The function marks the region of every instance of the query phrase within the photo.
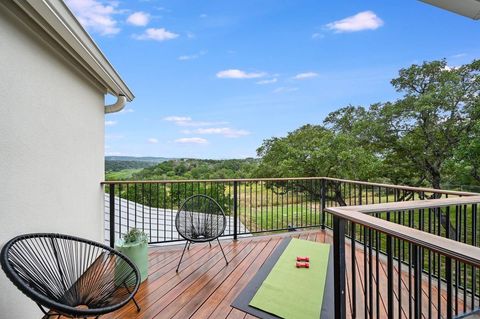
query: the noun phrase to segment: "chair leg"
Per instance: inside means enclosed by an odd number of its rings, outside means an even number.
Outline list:
[[[188,244],[190,243],[188,242],[187,241],[183,250],[182,254],[177,267],[176,271],[178,274],[179,267],[183,258],[184,254]]]
[[[134,298],[133,296],[132,299],[137,309],[137,312],[140,312],[141,309],[138,304]],[[131,293],[130,290],[127,285],[125,281],[124,283],[123,283],[125,287],[129,294]],[[98,315],[97,319],[99,317]]]
[[[218,238],[217,239],[217,240],[221,249],[223,255],[225,259],[227,265],[228,265],[228,261],[225,254],[220,242]]]
[[[132,298],[133,301],[137,309],[137,312],[140,312],[141,310],[141,309],[135,299],[136,298]]]
[[[209,242],[210,249],[212,247],[211,242]]]
[[[188,242],[188,245],[187,250],[191,249],[190,248],[190,246],[192,242]]]

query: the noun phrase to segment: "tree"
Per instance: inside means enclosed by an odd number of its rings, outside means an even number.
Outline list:
[[[322,176],[339,177],[355,179],[367,179],[373,176],[378,159],[368,150],[357,143],[356,139],[347,134],[337,133],[322,126],[316,125],[305,125],[282,138],[274,138],[265,140],[261,147],[257,149],[257,155],[263,158],[255,175],[265,177],[288,177],[311,176]]]
[[[318,177],[322,176],[346,178],[360,180],[367,180],[376,175],[380,161],[369,149],[359,144],[355,137],[344,133],[337,133],[332,130],[320,125],[305,125],[282,138],[273,138],[265,140],[261,147],[257,149],[257,155],[263,158],[256,172],[256,176],[265,177]],[[315,196],[319,196],[320,188],[300,182],[291,186],[304,190]],[[333,183],[334,190],[332,199],[336,201],[341,205],[345,204],[338,184]]]
[[[416,184],[420,184],[423,180],[427,180],[433,188],[441,188],[442,175],[446,162],[453,157],[456,149],[472,130],[479,119],[480,87],[480,60],[455,68],[448,67],[446,61],[438,61],[426,62],[421,65],[413,65],[408,68],[400,70],[399,77],[390,81],[397,91],[404,94],[402,98],[392,103],[379,104],[375,107],[371,108],[370,112],[380,125],[377,135],[382,144],[385,157],[385,163],[389,165],[391,171],[395,172],[395,166],[402,167],[410,167],[405,171],[409,177],[412,171],[416,173],[418,180]]]
[[[455,151],[454,157],[448,163],[449,172],[451,183],[463,185],[480,185],[480,121],[477,121],[473,126],[461,140],[458,147]]]

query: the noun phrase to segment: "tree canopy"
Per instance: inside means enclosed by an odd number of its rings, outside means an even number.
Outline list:
[[[257,151],[258,156],[262,159],[257,174],[264,176],[330,176],[366,180],[388,180],[394,183],[403,183],[415,185],[428,185],[439,189],[443,182],[456,183],[461,182],[480,183],[480,59],[458,67],[449,67],[445,59],[411,66],[400,70],[397,78],[390,82],[401,96],[398,100],[373,104],[368,107],[356,106],[347,106],[329,114],[321,125],[306,125],[290,133],[286,137],[266,139]]]

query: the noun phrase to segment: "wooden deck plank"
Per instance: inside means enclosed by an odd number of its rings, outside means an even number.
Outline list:
[[[237,309],[233,308],[232,308],[230,312],[226,318],[229,319],[241,319],[245,318],[245,313]],[[216,317],[219,318],[221,317]]]
[[[229,261],[229,265],[226,267],[224,260],[221,259],[217,264],[204,274],[194,283],[190,285],[189,282],[187,288],[179,293],[177,297],[171,300],[171,302],[162,310],[155,315],[161,318],[173,318],[177,317],[182,318],[188,318],[191,313],[195,311],[200,303],[206,298],[240,265],[244,262],[250,262],[255,256],[252,254],[260,244],[251,243],[242,249],[242,251]]]
[[[209,248],[207,243],[202,245],[197,245],[201,250],[199,253],[191,252],[186,253],[184,264],[184,269],[177,274],[175,270],[183,248],[178,249],[178,257],[179,258],[160,271],[164,274],[154,278],[148,278],[141,286],[136,296],[136,299],[143,311],[151,306],[155,302],[162,297],[180,282],[188,277],[190,281],[196,275],[201,274],[202,270],[208,269],[207,266],[212,266],[212,259],[221,252]],[[134,316],[135,306],[131,304],[120,310],[120,313],[114,313],[107,318],[122,318],[122,316]],[[228,254],[234,245],[246,245],[240,242],[230,244],[225,247],[225,253]],[[221,259],[219,255],[215,260]],[[194,276],[189,278],[190,275]]]
[[[231,262],[228,267],[225,268],[213,278],[202,288],[200,292],[195,293],[188,299],[188,303],[184,304],[182,309],[177,312],[173,318],[188,318],[191,314],[196,312],[203,303],[212,296],[213,292],[222,292],[222,287],[228,287],[231,282],[235,281],[237,276],[246,271],[261,253],[270,241],[250,244],[253,248],[243,260],[241,260],[236,264]]]
[[[284,237],[294,237],[311,241],[333,243],[331,231],[307,231],[243,238],[237,241],[221,240],[222,244],[230,264],[226,266],[218,245],[196,244],[186,251],[179,273],[175,271],[183,249],[183,244],[164,247],[152,247],[149,251],[149,277],[140,287],[135,299],[143,309],[138,314],[132,302],[118,311],[101,317],[104,318],[126,318],[130,319],[159,318],[206,318],[251,319],[255,317],[231,307],[232,302],[250,281]],[[364,270],[366,265],[368,277],[368,249],[365,256],[362,244],[356,243],[355,258],[356,275],[354,279],[351,272],[352,262],[350,241],[346,239],[346,249],[345,253],[347,270],[346,284],[347,290],[347,317],[351,319],[354,302],[356,304],[357,318],[364,318],[365,309],[364,288],[369,285],[370,277],[365,278]],[[396,261],[394,261],[394,317],[398,318],[399,305],[401,307],[401,318],[407,318],[409,314],[409,302],[411,294],[408,289],[408,267],[402,264],[400,272]],[[373,287],[373,317],[376,317],[376,284],[379,277],[379,318],[387,317],[387,284],[386,280],[387,264],[386,257],[380,254],[378,261],[378,275],[376,271],[376,254],[372,254],[373,270],[371,276]],[[428,296],[432,298],[431,312],[433,317],[439,317],[436,302],[439,295],[442,301],[440,309],[443,318],[446,312],[445,283],[438,290],[436,279],[432,278],[432,284],[429,288],[428,276],[424,275],[422,282],[422,317],[427,318],[429,313]],[[355,299],[351,290],[354,281],[356,286]],[[459,308],[463,308],[463,301],[459,299]],[[402,285],[398,290],[398,279]],[[401,295],[401,306],[398,302]],[[459,292],[459,298],[464,295]]]
[[[242,273],[240,279],[236,283],[224,297],[220,301],[217,305],[212,305],[213,311],[208,314],[208,318],[215,318],[221,316],[221,314],[228,311],[231,307],[230,305],[233,301],[244,288],[250,281],[256,273],[259,268],[260,268],[280,242],[280,240],[271,240],[269,244],[247,270],[246,272]],[[202,318],[204,313],[200,311],[195,313],[195,317]]]
[[[206,278],[215,274],[220,271],[221,267],[225,267],[225,263],[219,264],[223,258],[220,251],[213,248],[212,251],[213,256],[207,260],[205,260],[199,265],[197,264],[195,270],[189,269],[181,269],[179,272],[168,284],[164,285],[157,290],[158,293],[153,297],[154,300],[148,304],[148,308],[144,310],[136,316],[132,316],[131,318],[153,318],[167,306],[183,293],[188,287],[203,284]],[[232,261],[239,255],[243,258],[246,253],[251,249],[248,240],[236,242],[236,245],[229,245],[230,249],[225,252],[228,259]]]

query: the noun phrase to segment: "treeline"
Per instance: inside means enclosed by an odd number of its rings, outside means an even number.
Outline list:
[[[132,175],[132,179],[139,180],[155,180],[178,179],[219,179],[240,178],[253,177],[258,166],[259,160],[251,158],[245,159],[212,160],[194,159],[182,159],[170,160],[151,167],[146,168]]]
[[[105,163],[105,169],[106,173],[111,172],[116,172],[127,169],[140,169],[153,166],[157,164],[154,162],[141,161],[127,160],[107,160],[106,158]]]

